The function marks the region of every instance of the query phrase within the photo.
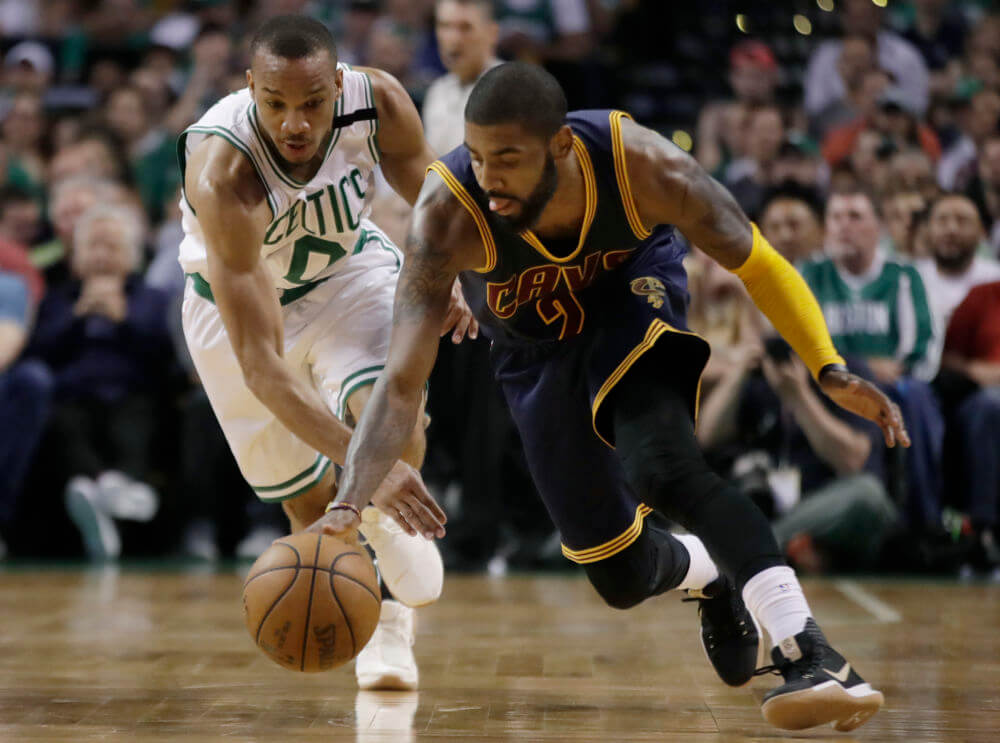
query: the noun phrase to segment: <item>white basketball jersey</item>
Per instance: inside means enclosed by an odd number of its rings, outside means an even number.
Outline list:
[[[221,136],[248,157],[266,190],[272,218],[260,250],[283,302],[299,296],[320,281],[334,275],[363,250],[386,250],[382,237],[366,219],[374,191],[373,171],[381,159],[375,137],[378,125],[371,83],[368,75],[338,64],[343,73],[343,91],[335,106],[333,132],[321,167],[312,179],[304,183],[285,172],[265,141],[248,87],[221,99],[180,136],[178,148],[182,171],[192,150],[208,136]],[[181,198],[182,222],[185,235],[180,247],[179,259],[184,271],[204,283],[208,252],[198,219],[186,198]]]

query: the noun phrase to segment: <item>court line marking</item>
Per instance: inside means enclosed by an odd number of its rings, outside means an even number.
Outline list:
[[[839,580],[834,583],[834,587],[847,598],[863,608],[875,617],[878,622],[887,623],[896,623],[902,620],[902,614],[885,602],[879,599],[852,580]]]

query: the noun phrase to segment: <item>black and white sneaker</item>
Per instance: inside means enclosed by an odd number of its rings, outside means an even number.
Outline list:
[[[701,590],[687,590],[688,596],[684,601],[698,601],[701,624],[701,639],[706,656],[723,682],[731,686],[737,687],[748,683],[754,676],[759,663],[761,633],[759,627],[747,609],[739,593],[728,579],[721,576]]]
[[[873,716],[884,703],[884,695],[865,682],[842,656],[832,649],[814,620],[809,618],[802,632],[783,640],[771,651],[774,666],[762,669],[758,673],[776,672],[783,677],[785,683],[765,694],[762,709],[763,718],[780,729],[799,730],[833,722],[836,731],[846,732],[857,728]]]

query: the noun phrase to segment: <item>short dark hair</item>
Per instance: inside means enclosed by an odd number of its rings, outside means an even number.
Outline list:
[[[796,201],[805,205],[817,220],[821,223],[823,214],[821,197],[817,189],[813,187],[804,185],[794,181],[785,181],[772,188],[767,192],[759,212],[761,216],[774,203],[780,201]]]
[[[300,59],[326,49],[335,65],[338,59],[335,41],[329,29],[319,21],[304,15],[281,15],[269,19],[260,26],[251,40],[250,49],[251,60],[259,51],[267,51],[277,56],[289,59]]]
[[[21,186],[10,184],[0,185],[0,213],[5,212],[7,206],[11,204],[30,202],[36,202],[34,196]]]
[[[846,197],[861,196],[865,198],[870,204],[874,214],[878,219],[882,218],[881,204],[874,194],[871,188],[864,184],[860,183],[856,183],[850,186],[834,189],[829,195],[826,206],[828,207],[830,201],[836,196]]]
[[[566,96],[557,80],[540,66],[521,62],[510,62],[494,67],[483,75],[472,90],[465,108],[465,118],[468,122],[484,126],[512,122],[520,123],[533,134],[549,139],[564,125],[567,112]]]

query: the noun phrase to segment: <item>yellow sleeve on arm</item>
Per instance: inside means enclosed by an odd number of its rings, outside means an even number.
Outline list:
[[[746,261],[732,272],[742,280],[755,304],[768,318],[776,329],[806,364],[815,379],[827,364],[845,364],[844,360],[835,349],[820,307],[805,281],[789,262],[778,253],[761,234],[756,224],[751,223],[753,234],[752,250]]]

